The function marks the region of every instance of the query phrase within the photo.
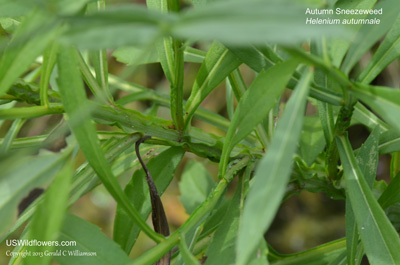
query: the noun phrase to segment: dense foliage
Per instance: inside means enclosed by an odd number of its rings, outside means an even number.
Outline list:
[[[400,91],[387,75],[389,68],[399,76],[399,65],[389,65],[400,57],[400,6],[396,0],[318,1],[296,0],[193,0],[180,3],[176,0],[147,0],[146,5],[87,0],[0,0],[0,126],[2,135],[0,150],[0,230],[3,242],[27,222],[20,239],[45,240],[75,240],[74,250],[96,252],[97,256],[12,257],[9,264],[50,264],[52,259],[61,264],[169,264],[208,264],[308,264],[359,264],[365,254],[371,264],[400,264],[399,216],[400,212]],[[325,193],[332,198],[346,202],[346,237],[293,255],[282,255],[269,246],[264,238],[282,202],[304,190],[316,193]],[[103,185],[117,203],[112,240],[104,235],[96,226],[68,212],[69,207],[98,185]],[[306,8],[336,8],[348,9],[382,8],[379,25],[305,25]],[[180,180],[181,201],[190,216],[184,224],[170,233],[160,197],[170,184],[181,161],[186,153],[192,153]],[[147,88],[125,80],[141,66],[159,62],[170,89],[169,95],[157,89]],[[370,135],[360,148],[354,150],[348,136],[348,128],[356,123],[368,128]],[[226,89],[226,98],[218,99],[225,110],[218,114],[200,106],[214,89]],[[129,255],[141,231],[157,244],[134,260]],[[25,124],[34,124],[45,115],[53,120],[40,135],[19,137]],[[390,182],[378,181],[376,177],[379,156],[391,154]],[[14,252],[70,250],[70,247],[42,246],[17,246]],[[108,71],[110,56],[127,65],[122,75],[117,77]],[[218,163],[218,176],[212,176],[194,157]],[[223,136],[217,136],[198,127],[193,120],[200,120],[223,131]],[[242,75],[243,64],[256,76],[248,87]],[[199,65],[194,82],[184,74],[189,64]],[[126,186],[122,186],[118,177],[134,169],[134,173]],[[147,109],[139,110],[132,107],[136,101],[147,101]],[[224,196],[233,181],[236,190],[232,196]],[[146,222],[152,212],[154,228]],[[187,97],[184,92],[184,86],[192,87]],[[86,160],[81,165],[82,153]]]

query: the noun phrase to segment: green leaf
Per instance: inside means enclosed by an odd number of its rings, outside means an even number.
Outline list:
[[[308,116],[304,118],[303,131],[300,140],[300,152],[301,156],[304,160],[310,167],[317,157],[323,150],[325,146],[325,141],[321,123],[318,116]]]
[[[160,240],[161,236],[153,231],[145,221],[143,220],[138,212],[129,201],[127,197],[123,192],[112,172],[111,168],[106,159],[100,147],[95,128],[88,115],[82,115],[82,113],[86,113],[92,109],[88,107],[88,101],[85,93],[84,88],[77,65],[78,60],[75,48],[65,46],[60,49],[60,53],[58,59],[58,65],[59,77],[58,81],[64,107],[68,117],[67,121],[81,148],[87,160],[98,175],[105,187],[111,195],[124,209],[129,215],[143,230],[151,238],[156,241]]]
[[[394,60],[399,57],[400,53],[400,16],[398,16],[393,26],[381,44],[371,60],[367,66],[360,75],[358,79],[363,83],[368,84],[375,79],[381,71]],[[397,2],[396,4],[393,4],[398,8]]]
[[[400,5],[397,4],[397,0],[390,0],[388,1],[384,1],[378,2],[374,9],[378,9],[382,8],[384,10],[382,15],[378,16],[381,22],[376,25],[369,25],[367,24],[363,25],[351,45],[341,67],[341,70],[348,75],[350,71],[359,60],[365,52],[366,52],[387,32],[394,23],[400,11]],[[369,19],[376,17],[378,15],[370,15],[366,18]]]
[[[0,156],[5,155],[10,149],[12,144],[20,130],[26,120],[22,119],[16,119],[12,124],[7,133],[0,147]]]
[[[253,45],[249,45],[245,47],[237,47],[232,45],[228,45],[228,48],[244,63],[257,72],[259,72],[264,69],[265,70],[278,63],[283,61],[280,55],[275,52],[270,46],[266,45],[255,46]],[[343,103],[342,96],[336,92],[326,88],[322,86],[318,86],[313,83],[312,82],[311,87],[310,96],[316,99],[335,105],[342,105]],[[294,72],[288,85],[287,85],[289,89],[293,89],[299,81],[301,74],[297,72]]]
[[[171,147],[150,160],[147,164],[147,166],[153,178],[159,193],[162,194],[168,186],[174,176],[174,173],[184,154],[184,149],[177,147]],[[126,186],[124,191],[127,196],[136,209],[139,211],[140,216],[144,219],[148,217],[151,211],[150,197],[144,171],[138,168],[135,172],[131,180]],[[114,239],[122,248],[126,253],[130,252],[141,230],[129,217],[125,210],[118,203],[117,211],[114,223]]]
[[[342,29],[341,25],[330,25],[330,27],[319,25],[313,25],[313,30],[310,30],[310,26],[305,23],[304,11],[310,6],[319,7],[314,5],[305,5],[296,1],[255,0],[239,1],[236,0],[232,1],[218,1],[196,8],[185,13],[177,23],[173,25],[171,31],[173,36],[183,39],[208,40],[217,40],[227,44],[238,45],[247,45],[250,43],[262,45],[268,42],[272,42],[290,44],[311,38],[332,35],[340,36],[347,35]]]
[[[100,91],[101,98],[105,99],[107,103],[113,103],[113,98],[109,89],[108,80],[108,70],[107,49],[101,49],[96,51],[89,51],[89,57],[91,62],[94,69],[96,80],[99,87]],[[98,0],[97,3],[87,6],[87,12],[90,13],[97,12],[105,9],[105,4],[106,6],[105,0]]]
[[[339,36],[330,42],[330,47],[332,62],[333,66],[339,67],[345,55],[348,50],[350,45],[350,41],[355,38],[356,34],[354,33],[350,38],[346,39]],[[352,1],[340,0],[335,4],[335,8],[347,9],[351,10],[352,9],[372,9],[374,6],[377,0],[366,0]],[[348,24],[344,26],[349,30],[353,30],[353,32],[358,32],[362,24]],[[350,14],[348,15],[341,15],[339,19],[363,18],[367,15],[354,15]]]
[[[233,117],[225,139],[220,165],[220,170],[219,174],[223,176],[225,175],[226,167],[228,161],[233,147],[251,132],[265,118],[268,113],[277,102],[283,91],[293,72],[296,68],[298,64],[298,60],[289,60],[278,64],[259,74],[245,93],[239,102]]]
[[[21,199],[28,195],[33,188],[42,188],[52,180],[65,162],[68,152],[54,154],[46,152],[36,156],[29,156],[22,154],[11,156],[7,159],[3,158],[0,164],[0,168],[2,173],[0,179],[0,192],[2,195],[0,201],[0,214],[3,218],[0,224],[0,234],[3,234],[16,216],[17,214],[17,207]]]
[[[399,264],[400,260],[400,254],[398,250],[400,249],[400,240],[397,233],[386,216],[384,212],[374,197],[358,165],[349,141],[344,135],[336,138],[340,156],[344,170],[344,174],[350,200],[357,224],[360,235],[368,258],[371,264]]]
[[[356,158],[359,168],[361,169],[369,188],[372,188],[374,181],[375,181],[379,157],[378,147],[379,137],[379,127],[376,127],[370,135],[367,140],[360,149]],[[347,191],[346,208],[346,234],[347,254],[347,258],[349,265],[358,264],[355,263],[359,238],[359,235],[353,209],[350,201],[348,192]]]
[[[383,209],[385,209],[394,204],[398,202],[400,202],[400,192],[399,194],[400,186],[400,174],[397,174],[389,184],[388,186],[378,199],[378,201]]]
[[[74,16],[66,20],[69,25],[68,29],[60,39],[61,43],[75,45],[81,48],[93,49],[114,48],[130,45],[139,46],[146,46],[153,43],[157,39],[162,36],[161,25],[166,27],[178,19],[174,14],[166,14],[153,10],[149,10],[144,6],[136,4],[118,5],[96,13],[83,16]]]
[[[134,155],[134,151],[129,149],[129,147],[133,148],[134,144],[140,137],[137,135],[133,136],[128,136],[108,144],[101,146],[106,155],[107,161],[113,165],[113,173],[118,176],[135,166],[137,166],[137,162],[132,159]],[[77,169],[74,174],[71,186],[69,205],[73,205],[76,201],[95,187],[100,184],[97,175],[87,162],[86,162]],[[33,214],[38,204],[41,200],[41,197],[34,201],[19,217],[17,221],[4,237],[0,239],[2,241],[14,232],[19,227],[25,223]]]
[[[256,256],[255,254],[253,258],[249,263],[249,265],[269,265],[268,259],[267,254],[268,256],[268,248],[267,244],[265,240],[261,240],[261,242],[255,252]]]
[[[45,192],[43,201],[36,209],[35,213],[29,227],[29,232],[28,240],[50,241],[54,241],[58,239],[59,231],[62,227],[67,207],[69,191],[69,187],[73,170],[73,164],[69,160],[55,178],[49,189]],[[34,265],[39,264],[43,265],[50,264],[51,260],[51,256],[27,256],[26,261],[25,259],[26,264],[32,264]],[[53,252],[56,246],[46,245],[42,246],[34,246],[29,249],[33,252]]]
[[[397,117],[400,117],[400,90],[391,88],[375,86],[370,86],[358,84],[352,88],[352,92],[360,99],[363,101],[370,107],[387,122],[396,129],[400,132],[400,124]]]
[[[179,249],[184,261],[185,265],[200,265],[199,261],[193,256],[188,247],[185,240],[185,235],[181,235],[181,239],[179,243]]]
[[[385,154],[400,151],[400,132],[394,129],[392,129],[385,132],[380,135],[379,146],[379,150],[380,154]]]
[[[207,96],[214,89],[235,69],[241,64],[240,60],[231,52],[218,42],[214,42],[208,51],[204,60],[199,70],[189,98],[185,107],[186,111],[185,122],[185,128],[189,126],[191,119],[199,105]]]
[[[275,64],[283,61],[283,59],[278,56],[269,45],[258,46],[250,45],[244,47],[230,46],[226,46],[243,62],[257,72],[259,72],[263,69],[267,69]]]
[[[183,129],[179,126],[183,125],[182,112],[178,119],[177,110],[175,110],[177,101],[180,101],[179,104],[182,104],[182,98],[175,98],[174,95],[179,95],[176,90],[184,88],[181,85],[178,89],[176,82],[179,81],[175,78],[178,72],[178,64],[182,64],[183,69],[183,59],[179,57],[180,61],[177,61],[177,56],[181,56],[182,51],[177,48],[176,42],[178,42],[171,37],[165,37],[161,39],[156,41],[155,44],[158,54],[159,59],[165,75],[167,79],[171,85],[171,115],[174,121],[175,126],[179,124],[178,129]],[[146,0],[147,5],[149,9],[157,10],[163,13],[168,13],[168,10],[171,9],[171,1],[163,0]]]
[[[293,158],[301,132],[304,113],[312,75],[311,71],[304,72],[304,74],[293,94],[289,100],[285,110],[277,126],[269,149],[267,153],[261,160],[256,170],[254,178],[254,182],[250,189],[244,208],[243,218],[240,227],[237,242],[237,264],[242,265],[246,264],[254,250],[259,244],[264,233],[270,225],[283,197],[286,185],[289,179]]]
[[[343,253],[338,256],[335,260],[328,264],[331,265],[348,265],[351,263],[347,263],[346,251],[343,252]]]
[[[228,209],[230,202],[231,201],[226,200],[222,200],[219,204],[215,206],[215,209],[211,212],[209,217],[205,221],[203,228],[202,234],[209,234],[216,230],[219,226]]]
[[[48,97],[48,88],[50,80],[51,75],[53,71],[56,62],[57,56],[58,47],[57,43],[53,43],[55,44],[50,45],[45,51],[43,55],[43,61],[41,70],[40,85],[40,97],[41,105],[49,106]]]
[[[128,47],[122,47],[115,50],[112,55],[116,57],[117,61],[130,65],[136,65],[145,64],[156,63],[160,62],[157,52],[156,47],[152,46],[150,47],[146,47],[146,49],[133,46]],[[203,51],[190,47],[186,47],[184,51],[184,61],[194,63],[202,63],[205,57],[206,53]]]
[[[81,265],[84,259],[84,264],[91,265],[127,264],[130,260],[129,258],[119,246],[102,233],[99,228],[76,216],[69,214],[67,214],[62,228],[60,232],[60,236],[58,240],[71,241],[71,240],[76,241],[76,246],[56,247],[59,252],[66,255],[55,256],[54,258],[60,265]],[[90,255],[84,256],[78,254],[82,253],[87,253]]]
[[[180,200],[184,206],[187,213],[190,214],[200,205],[204,202],[215,185],[215,182],[201,162],[189,161],[186,165],[179,184],[179,188],[181,193]]]
[[[52,17],[36,11],[27,16],[19,26],[5,51],[1,59],[0,68],[0,95],[4,95],[11,86],[30,66],[33,62],[45,49],[51,41],[55,38],[58,33],[58,23],[52,21]]]
[[[344,239],[338,239],[340,240],[335,240],[307,250],[302,252],[297,253],[290,255],[279,255],[277,261],[272,262],[273,265],[315,265],[328,264],[334,261],[344,252],[346,248],[345,243],[346,243]],[[270,254],[272,251],[270,249]]]
[[[21,0],[3,0],[1,1],[0,2],[0,17],[10,17],[21,16],[26,14],[30,12],[36,7],[37,7],[37,1]]]
[[[352,117],[352,122],[357,121],[364,125],[372,130],[377,126],[379,126],[380,130],[383,131],[387,131],[389,127],[388,125],[375,115],[375,113],[370,110],[362,104],[359,102],[357,102],[354,107],[354,111]]]
[[[239,227],[239,219],[241,211],[241,198],[243,190],[243,177],[239,182],[238,187],[233,198],[231,200],[228,207],[226,213],[222,219],[218,229],[214,234],[213,238],[208,247],[206,254],[207,258],[206,265],[215,264],[227,265],[230,264],[235,264],[235,256],[236,250],[235,248],[237,235]]]
[[[380,131],[379,127],[376,127],[371,133],[367,140],[360,148],[356,158],[359,168],[360,168],[366,182],[371,189],[372,189],[374,182],[376,178],[378,164],[379,156],[378,147]]]

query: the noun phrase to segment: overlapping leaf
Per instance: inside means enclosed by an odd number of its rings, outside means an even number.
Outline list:
[[[383,71],[384,68],[388,65],[394,60],[399,57],[400,53],[400,16],[398,16],[393,26],[376,52],[368,65],[360,75],[359,79],[362,83],[369,84],[379,73]],[[397,3],[393,5],[396,5],[398,9]]]
[[[298,61],[294,60],[288,60],[268,69],[268,70],[259,74],[245,93],[239,102],[226,136],[220,166],[220,174],[225,175],[224,168],[226,165],[233,147],[245,137],[265,118],[267,114],[277,102],[279,97],[283,91],[293,72],[297,66]]]
[[[282,199],[286,185],[290,175],[293,158],[301,132],[304,112],[312,76],[312,72],[305,72],[294,93],[287,103],[287,106],[278,124],[268,151],[266,155],[262,158],[256,171],[253,184],[250,189],[244,208],[243,217],[237,240],[237,264],[242,265],[246,264],[255,248],[258,246],[265,231],[271,223]]]
[[[379,157],[378,145],[379,139],[379,127],[376,127],[370,135],[366,142],[361,147],[356,158],[358,165],[361,170],[366,182],[371,189],[375,180]],[[358,264],[355,262],[356,258],[359,234],[357,228],[356,222],[353,209],[350,201],[348,191],[347,195],[346,206],[346,233],[347,255],[348,265]]]
[[[184,153],[184,149],[177,147],[173,147],[161,153],[147,163],[150,172],[157,187],[158,193],[162,194],[168,186],[172,179],[175,171]],[[150,202],[149,189],[145,178],[145,174],[143,170],[139,168],[134,174],[131,180],[126,186],[124,191],[134,206],[139,212],[142,218],[146,219],[149,215],[151,211],[151,206]],[[122,248],[125,252],[129,253],[138,236],[141,229],[131,220],[126,212],[121,205],[118,205],[114,225],[114,239]]]
[[[159,235],[154,232],[145,222],[141,217],[137,210],[130,203],[127,197],[123,192],[118,182],[113,175],[111,168],[104,156],[99,144],[95,128],[91,121],[90,116],[81,114],[84,109],[86,114],[88,109],[86,96],[84,90],[83,83],[80,77],[77,66],[77,55],[75,49],[71,47],[64,47],[60,53],[58,60],[59,78],[59,86],[65,110],[68,115],[68,119],[69,125],[89,163],[98,175],[104,185],[113,197],[124,209],[135,222],[151,237],[155,240],[159,239]]]
[[[186,113],[185,120],[185,126],[188,126],[194,113],[200,104],[212,90],[218,86],[226,77],[230,73],[241,64],[240,60],[231,52],[218,42],[214,42],[207,53],[205,58],[196,77],[195,83],[194,83],[191,94],[185,106]]]
[[[352,91],[354,94],[368,105],[394,128],[400,131],[400,124],[397,117],[399,117],[400,113],[400,90],[392,88],[373,86],[368,86],[359,84],[354,87]]]
[[[369,260],[372,264],[398,264],[400,261],[400,254],[398,250],[400,247],[400,240],[395,230],[382,209],[374,197],[371,190],[368,186],[363,174],[358,165],[349,141],[346,136],[336,137],[340,156],[344,170],[344,174],[348,191],[350,201],[353,209],[359,232]]]
[[[57,250],[66,255],[56,256],[55,259],[60,265],[81,265],[83,260],[85,264],[92,265],[126,264],[130,261],[129,257],[124,252],[117,244],[102,233],[99,228],[76,216],[69,214],[67,214],[58,240],[71,241],[76,241],[76,246],[57,247]],[[80,253],[87,253],[84,257]]]

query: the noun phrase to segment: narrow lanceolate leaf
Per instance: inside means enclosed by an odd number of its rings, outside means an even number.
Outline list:
[[[304,121],[303,130],[300,141],[300,153],[305,162],[306,162],[310,167],[317,157],[323,150],[325,146],[324,134],[321,123],[318,116],[307,116]]]
[[[171,114],[174,124],[179,131],[183,131],[183,85],[184,55],[184,48],[181,41],[168,36],[156,41],[156,46],[161,65],[167,79],[171,85],[170,102]],[[166,0],[146,0],[147,6],[151,9],[160,11],[166,14],[170,9],[180,8],[178,7],[172,7],[171,3]]]
[[[229,204],[228,209],[226,213],[222,219],[218,229],[215,233],[206,253],[207,258],[206,265],[218,264],[222,265],[226,265],[235,264],[235,249],[236,241],[239,225],[239,219],[241,211],[240,202],[241,204],[241,196],[243,193],[243,178],[241,178],[237,189],[234,196],[231,200]]]
[[[379,148],[380,155],[381,154],[385,154],[395,152],[399,152],[400,150],[400,133],[397,129],[392,129],[385,132],[380,135]]]
[[[367,140],[360,149],[356,158],[359,168],[360,168],[369,187],[372,188],[374,182],[376,177],[377,168],[379,157],[378,145],[379,139],[379,127],[376,127],[370,135]],[[356,259],[359,235],[353,209],[349,198],[349,194],[347,192],[346,207],[346,235],[347,255],[348,265],[359,264],[355,262]]]
[[[357,97],[363,101],[370,107],[387,122],[393,127],[399,131],[400,131],[400,124],[398,118],[400,115],[400,90],[398,89],[383,87],[363,85],[361,84],[357,84],[353,87],[352,91]]]
[[[355,38],[356,34],[354,34],[350,39],[346,39],[339,37],[332,40],[330,44],[330,49],[331,53],[332,63],[334,66],[339,67],[350,45],[350,41]],[[373,8],[377,0],[361,0],[357,1],[338,1],[335,5],[336,8],[347,9],[369,9]],[[342,15],[338,18],[343,19],[360,18],[364,18],[368,15],[359,15],[350,14],[346,15]],[[362,24],[346,24],[345,27],[350,30],[357,32],[360,28]]]
[[[91,265],[127,264],[130,260],[126,253],[123,252],[120,247],[101,232],[100,228],[95,226],[80,218],[71,214],[67,214],[62,228],[60,232],[59,241],[65,240],[66,241],[76,241],[76,246],[57,247],[58,250],[67,255],[63,256],[64,255],[54,257],[57,262],[62,265],[81,265],[84,259],[84,264]],[[84,257],[79,253],[86,253]]]
[[[189,98],[186,104],[185,111],[186,109],[185,122],[185,128],[187,128],[190,124],[191,119],[199,105],[213,89],[217,87],[229,74],[241,64],[241,61],[231,52],[218,42],[214,42],[207,53],[198,73]]]
[[[45,193],[43,202],[37,207],[31,223],[29,227],[29,239],[44,241],[54,241],[58,239],[59,231],[63,224],[68,202],[69,187],[73,171],[73,164],[69,161],[68,161]],[[51,256],[27,256],[26,263],[35,265],[37,264],[46,265],[51,263]],[[55,246],[47,245],[49,246],[35,246],[30,249],[34,252],[54,252]]]
[[[20,130],[22,126],[25,122],[27,120],[23,119],[16,119],[11,126],[3,140],[3,141],[0,147],[0,156],[3,155],[4,155],[10,150],[12,143],[16,137]]]
[[[313,25],[313,31],[305,22],[304,12],[307,7],[321,7],[322,1],[316,4],[310,4],[306,6],[298,1],[286,0],[279,1],[269,0],[254,0],[240,1],[234,0],[232,1],[214,1],[204,6],[186,12],[181,18],[178,23],[174,24],[171,30],[172,34],[179,37],[188,39],[215,40],[234,45],[247,45],[251,43],[262,45],[268,42],[292,44],[294,42],[324,35],[346,35],[347,32],[342,31],[342,25],[330,25],[330,27],[319,25]]]
[[[400,16],[398,16],[393,26],[376,52],[371,60],[368,65],[361,74],[358,79],[363,83],[368,84],[376,78],[381,71],[394,60],[399,57],[400,53]],[[393,5],[398,7],[397,3]]]
[[[65,44],[72,44],[82,48],[96,49],[109,48],[115,48],[130,45],[149,45],[156,39],[162,35],[159,24],[167,27],[171,23],[176,22],[177,17],[173,15],[163,14],[157,11],[149,10],[143,5],[132,4],[128,5],[119,5],[108,8],[106,10],[83,16],[68,17],[65,21],[69,23],[68,29],[59,40]]]
[[[298,61],[294,60],[288,60],[272,67],[266,71],[260,73],[242,97],[233,116],[232,121],[228,130],[223,149],[220,165],[220,177],[225,175],[226,168],[232,148],[251,132],[265,118],[268,113],[277,102],[292,74],[298,65]]]
[[[184,150],[179,147],[172,147],[153,158],[146,164],[153,178],[158,191],[161,196],[173,178],[174,173],[184,154]],[[143,219],[147,219],[151,211],[149,190],[143,170],[136,170],[131,180],[127,185],[124,192],[138,211]],[[114,226],[114,239],[122,248],[126,253],[130,252],[141,230],[141,228],[134,223],[124,209],[118,203]]]
[[[387,1],[382,1],[378,3],[375,7],[375,9],[380,9],[381,7],[384,11],[380,18],[381,23],[374,25],[369,25],[367,24],[363,25],[355,39],[352,43],[341,67],[341,69],[344,73],[348,74],[353,67],[359,60],[363,54],[369,50],[384,34],[388,31],[395,21],[400,11],[400,6],[396,0],[391,0]],[[376,15],[370,15],[367,19],[376,17]]]
[[[282,61],[282,59],[275,53],[271,47],[267,45],[259,46],[252,46],[254,45],[244,47],[230,46],[226,46],[239,58],[240,58],[242,62],[246,64],[254,70],[259,72],[263,69],[266,69]]]
[[[48,45],[58,32],[57,27],[57,23],[51,21],[52,18],[38,11],[35,11],[28,16],[27,16],[18,28],[3,55],[0,64],[0,95],[4,95],[18,77],[26,71],[32,63]]]
[[[357,224],[360,235],[368,258],[371,264],[400,264],[400,254],[398,250],[400,249],[400,240],[397,233],[372,193],[357,162],[347,136],[341,136],[336,138],[344,172],[347,187],[350,200]]]
[[[173,47],[173,39],[170,37],[165,37],[160,40],[156,41],[155,45],[157,50],[158,56],[165,75],[167,79],[171,84],[174,82],[175,70],[175,65]],[[168,13],[168,0],[146,0],[147,7],[152,10],[156,10],[164,13]]]
[[[82,79],[80,78],[80,74],[77,67],[77,55],[74,48],[65,46],[61,48],[58,60],[59,76],[58,82],[65,110],[68,116],[68,123],[78,142],[87,160],[98,175],[105,187],[113,197],[129,215],[143,230],[147,234],[155,241],[159,241],[162,237],[153,231],[147,223],[143,220],[138,212],[131,204],[119,185],[112,172],[111,168],[106,159],[100,147],[95,128],[89,116],[82,115],[83,110],[87,111],[89,102],[86,98]]]
[[[54,68],[54,66],[56,62],[58,46],[57,43],[52,43],[46,50],[43,55],[43,60],[41,72],[40,83],[40,97],[41,105],[43,105],[48,106],[49,102],[48,101],[48,88],[50,80],[50,78]]]
[[[397,174],[379,198],[378,201],[382,207],[384,209],[400,201],[400,192],[399,194],[400,186],[400,174]]]
[[[132,47],[121,47],[115,50],[112,55],[120,62],[130,65],[136,65],[154,63],[160,62],[159,56],[158,56],[156,47],[151,46],[143,48],[131,46]],[[184,61],[194,63],[202,63],[207,52],[190,47],[186,47],[184,51]]]
[[[270,225],[283,197],[286,185],[289,179],[293,158],[301,132],[303,119],[312,74],[311,70],[304,73],[304,74],[293,94],[289,100],[283,115],[278,124],[269,149],[260,162],[254,177],[254,182],[250,189],[247,199],[245,203],[242,222],[240,226],[236,249],[237,251],[237,265],[245,265],[251,259],[251,255],[260,243],[264,233]]]
[[[377,126],[379,127],[382,132],[387,131],[389,127],[386,123],[376,116],[376,114],[374,113],[362,104],[359,102],[357,102],[354,107],[354,111],[353,113],[352,120],[357,121],[364,125],[372,130]]]

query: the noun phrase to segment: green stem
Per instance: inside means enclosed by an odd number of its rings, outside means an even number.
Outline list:
[[[280,255],[273,251],[270,251],[269,256],[274,259],[276,259],[276,261],[271,262],[271,265],[286,265],[309,264],[317,261],[321,261],[328,256],[337,256],[346,249],[346,241],[345,238],[330,242],[326,244],[308,250],[303,252],[287,255]]]
[[[129,263],[131,265],[149,265],[154,263],[172,248],[179,243],[180,239],[180,233],[184,234],[191,230],[194,227],[213,210],[215,206],[218,202],[222,195],[224,194],[227,187],[237,172],[247,165],[249,163],[250,159],[247,155],[240,160],[231,166],[227,173],[227,178],[220,180],[217,186],[211,193],[205,202],[194,212],[192,214],[186,222],[168,238],[136,259]]]
[[[174,41],[175,69],[174,83],[171,88],[171,114],[175,123],[176,128],[180,133],[183,132],[184,125],[183,112],[184,112],[183,107],[183,93],[184,71],[184,56],[183,51],[182,42],[178,40],[174,40]]]
[[[44,107],[49,105],[48,94],[48,88],[51,75],[53,69],[56,61],[56,57],[58,49],[58,45],[56,44],[52,44],[45,52],[43,58],[43,62],[41,70],[40,87],[40,99],[41,103]]]
[[[50,107],[49,106],[45,106],[25,107],[8,109],[0,110],[0,119],[6,119],[27,118],[31,118],[43,116],[53,114],[60,114],[64,112],[63,106],[59,105],[55,105]]]

